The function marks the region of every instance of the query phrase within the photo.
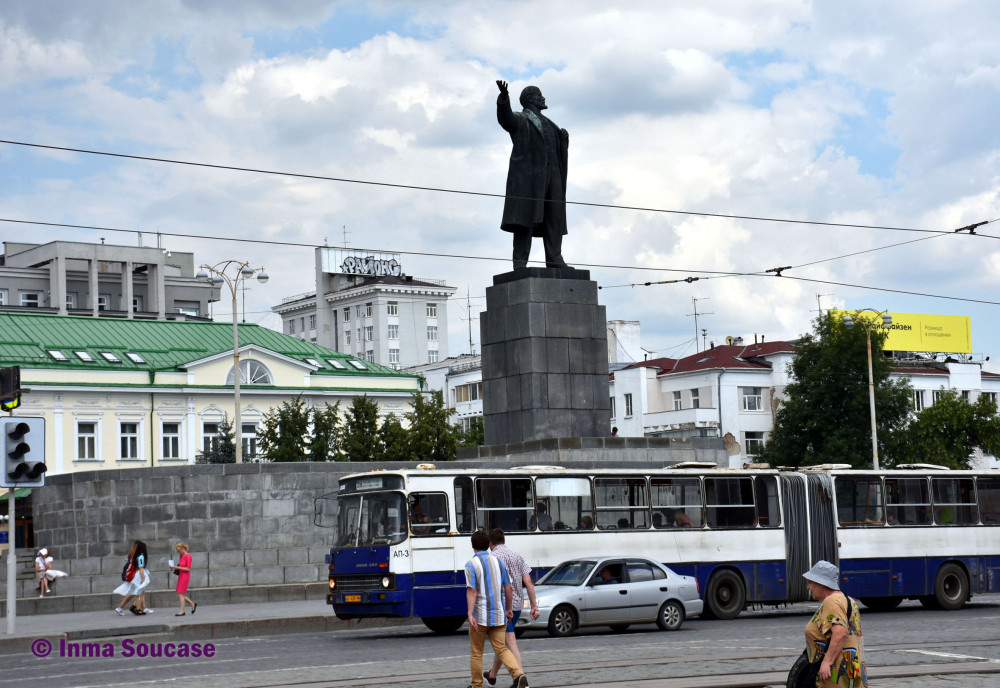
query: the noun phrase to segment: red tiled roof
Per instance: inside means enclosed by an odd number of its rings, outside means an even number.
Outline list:
[[[783,340],[756,344],[732,345],[716,346],[700,353],[677,360],[672,369],[663,371],[659,374],[696,371],[696,370],[724,368],[731,369],[770,369],[770,364],[759,358],[777,353],[794,352],[794,344]]]
[[[650,359],[628,365],[624,369],[633,369],[645,367],[654,367],[659,368],[663,371],[667,372],[673,369],[677,362],[677,359],[665,358],[661,357],[661,358]]]

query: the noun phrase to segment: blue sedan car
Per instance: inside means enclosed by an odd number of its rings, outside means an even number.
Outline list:
[[[616,631],[624,630],[633,624],[656,623],[661,630],[678,630],[686,617],[701,615],[703,607],[696,578],[677,574],[667,567],[646,557],[621,557],[585,557],[560,563],[534,585],[541,616],[535,620],[530,619],[528,599],[524,600],[524,609],[517,625],[518,634],[526,630],[545,629],[554,637],[571,636],[578,627],[607,625]]]

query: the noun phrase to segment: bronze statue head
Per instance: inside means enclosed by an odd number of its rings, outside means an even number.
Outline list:
[[[540,110],[547,109],[544,97],[538,87],[534,86],[527,86],[522,91],[519,98],[522,107]]]

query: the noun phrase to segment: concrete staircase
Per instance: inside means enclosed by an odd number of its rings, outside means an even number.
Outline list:
[[[317,547],[295,547],[280,549],[194,553],[192,576],[187,595],[200,604],[253,603],[312,599],[322,604],[328,585],[326,558],[329,549]],[[34,584],[34,551],[18,550],[16,554],[17,568],[16,590],[18,615],[49,614],[112,609],[123,599],[112,592],[120,583],[124,556],[95,557],[53,562],[53,568],[66,571],[69,575],[50,582],[51,593],[40,599]],[[176,576],[169,573],[167,560],[177,555],[151,552],[149,567],[151,581],[146,593],[147,605],[154,610],[177,608]],[[0,560],[0,581],[5,591],[7,563],[5,554]],[[6,614],[6,596],[0,593],[0,616]]]

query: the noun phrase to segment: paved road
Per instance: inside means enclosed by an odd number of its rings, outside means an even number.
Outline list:
[[[437,636],[418,625],[214,639],[204,636],[162,633],[133,636],[133,650],[142,641],[147,649],[170,641],[178,643],[212,642],[212,657],[184,658],[123,656],[122,641],[96,646],[114,657],[61,657],[57,643],[50,656],[42,660],[26,652],[4,656],[0,688],[25,685],[42,676],[48,688],[133,685],[140,683],[233,688],[280,686],[343,688],[390,685],[400,688],[462,687],[468,684],[468,635]],[[645,625],[617,635],[603,629],[587,630],[570,639],[555,639],[543,634],[527,635],[520,641],[532,688],[579,687],[687,688],[697,686],[778,686],[802,643],[802,630],[811,612],[811,605],[795,605],[780,612],[748,612],[735,621],[689,620],[679,632],[665,633]],[[873,688],[912,686],[982,688],[1000,685],[1000,633],[1000,598],[981,597],[959,612],[931,612],[911,602],[890,613],[862,612]],[[976,672],[946,675],[953,670]],[[505,688],[510,679],[497,682]],[[905,678],[916,672],[921,678]]]

